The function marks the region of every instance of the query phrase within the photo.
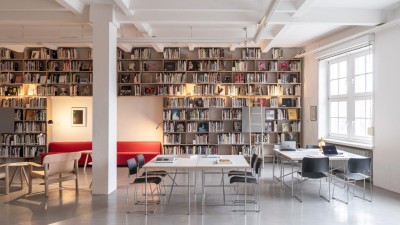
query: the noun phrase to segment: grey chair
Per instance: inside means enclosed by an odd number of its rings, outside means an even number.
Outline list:
[[[237,185],[241,183],[242,184],[246,183],[251,184],[254,186],[254,191],[255,191],[254,195],[255,197],[254,201],[246,201],[249,203],[253,203],[257,206],[256,207],[255,211],[258,212],[260,211],[260,199],[261,191],[259,183],[260,185],[260,180],[262,168],[262,164],[263,160],[262,159],[257,157],[254,161],[254,176],[234,176],[230,178],[230,184],[236,184],[235,187],[235,192],[236,196],[239,196],[238,191],[238,187]],[[237,203],[242,203],[245,201],[239,200],[235,200],[232,202]]]
[[[366,180],[371,178],[371,158],[350,158],[347,167],[347,171],[343,173],[336,174],[335,178],[344,181],[344,188],[346,189],[347,201],[344,201],[335,197],[335,190],[336,182],[334,182],[334,185],[332,197],[333,199],[341,201],[348,204],[349,200],[349,193],[350,185],[354,186],[353,187],[353,195],[360,198],[371,202],[373,194],[372,182],[371,179],[369,183],[370,195],[370,199],[366,199]],[[363,191],[363,195],[362,197],[355,195],[355,188],[362,189]],[[363,181],[363,186],[361,187],[357,185],[357,181]]]
[[[301,177],[300,181],[301,185],[301,199],[299,199],[296,195],[295,197],[301,202],[302,202],[303,196],[303,182],[309,179],[320,179],[319,196],[328,202],[330,202],[330,188],[329,167],[329,158],[327,157],[315,158],[309,157],[305,157],[302,161],[302,165],[301,169],[298,173]],[[328,176],[328,181],[329,185],[328,190],[328,197],[323,197],[325,196],[321,195],[322,178],[327,178]]]
[[[0,172],[0,179],[4,179],[5,187],[5,195],[9,194],[9,169],[8,164],[0,164],[0,168],[4,168],[3,172]],[[22,177],[22,174],[21,175]]]
[[[134,205],[138,204],[139,202],[137,196],[137,191],[136,184],[145,184],[146,186],[146,178],[144,177],[138,177],[138,165],[135,159],[136,158],[132,158],[128,160],[127,159],[128,169],[128,182],[126,196],[126,212],[129,213],[128,208],[129,190],[130,184],[134,184]],[[158,192],[159,201],[161,201],[161,189],[160,184],[162,180],[160,177],[156,176],[150,176],[148,177],[147,178],[147,183],[151,185],[152,183],[153,184],[157,187],[154,188],[159,191]],[[131,181],[130,181],[132,176],[134,176],[132,183]],[[153,199],[153,194],[152,197]]]
[[[257,154],[253,154],[250,160],[251,170],[246,173],[245,172],[245,171],[236,170],[232,170],[228,172],[228,176],[230,177],[233,176],[245,176],[247,173],[247,176],[253,176],[253,174],[255,166],[256,158],[257,160],[258,156]]]

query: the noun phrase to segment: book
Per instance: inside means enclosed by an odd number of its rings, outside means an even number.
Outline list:
[[[292,83],[298,83],[299,81],[298,82],[298,78],[297,74],[290,74],[289,77],[290,75],[289,82]]]
[[[220,159],[222,158],[218,159],[217,162],[216,160],[217,164],[230,164],[233,162],[229,159]]]
[[[130,81],[130,74],[121,74],[121,77],[120,82],[123,83],[129,83]]]
[[[164,65],[164,70],[167,71],[175,71],[175,62],[165,62]]]
[[[34,110],[26,110],[25,116],[25,120],[29,121],[33,121],[34,119],[34,114],[35,114]]]
[[[265,114],[265,119],[268,120],[274,120],[275,118],[275,110],[271,109],[266,109]]]
[[[175,131],[178,132],[185,132],[185,126],[184,122],[177,122],[175,127]]]
[[[199,123],[198,126],[198,132],[208,132],[208,124],[206,123]]]
[[[266,63],[264,62],[258,62],[257,67],[258,65],[258,71],[265,71],[266,69]]]
[[[172,117],[171,115],[172,120],[179,120],[180,118],[180,110],[177,110],[175,109],[171,111],[172,115]]]
[[[131,95],[132,91],[132,87],[130,86],[121,86],[120,89],[120,95],[122,96],[127,95]]]
[[[297,109],[288,109],[288,119],[291,120],[297,120]]]
[[[293,107],[293,99],[291,98],[282,98],[282,106],[285,107]]]
[[[204,107],[203,104],[203,99],[201,98],[196,98],[194,101],[195,106],[198,107]]]

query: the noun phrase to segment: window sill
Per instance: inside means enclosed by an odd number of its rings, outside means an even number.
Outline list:
[[[341,145],[345,146],[358,148],[368,150],[373,150],[373,145],[369,144],[367,144],[352,142],[346,141],[334,139],[331,139],[327,138],[329,139],[324,139],[325,141],[326,142]]]

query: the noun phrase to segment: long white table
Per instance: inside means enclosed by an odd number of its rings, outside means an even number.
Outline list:
[[[281,187],[283,188],[285,186],[291,189],[291,193],[292,197],[297,197],[294,194],[294,179],[293,175],[296,171],[294,169],[295,166],[299,166],[304,157],[327,157],[318,149],[298,149],[295,151],[281,151],[278,149],[274,149],[274,155],[279,159],[281,164],[280,169],[280,175],[278,176],[275,175],[275,164],[274,162],[273,176],[273,180],[277,179],[277,180],[281,181]],[[340,150],[337,151],[342,154],[335,156],[329,156],[329,162],[336,161],[343,161],[347,162],[351,158],[364,158],[366,157]],[[291,166],[291,172],[285,174],[283,163],[284,161],[288,162]],[[284,181],[284,177],[291,175],[291,186],[287,185]]]
[[[234,155],[206,156],[201,156],[201,155],[191,158],[187,158],[176,156],[177,158],[175,162],[171,163],[164,163],[156,162],[156,159],[158,156],[144,165],[143,168],[146,173],[145,180],[147,184],[147,170],[187,170],[188,182],[188,214],[190,214],[190,172],[193,170],[202,170],[202,176],[204,179],[204,170],[215,169],[230,169],[234,168],[239,169],[244,169],[247,173],[247,170],[251,168],[249,164],[242,155]],[[226,159],[230,159],[231,163],[229,164],[220,164],[216,163],[219,158]],[[145,185],[145,212],[147,216],[148,201],[147,200],[147,185]],[[202,215],[204,211],[204,200],[205,196],[204,189],[204,180],[202,180],[202,190],[203,194],[202,203]],[[246,196],[247,198],[246,190],[246,184],[245,186],[245,196],[244,213],[246,213]],[[245,178],[246,183],[248,178]],[[159,156],[165,156],[164,154]]]

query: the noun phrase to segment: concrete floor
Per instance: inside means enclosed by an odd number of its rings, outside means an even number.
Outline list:
[[[206,207],[205,215],[201,215],[201,201],[200,178],[197,182],[196,195],[192,195],[191,216],[187,215],[187,205],[186,188],[176,188],[170,202],[184,206],[167,206],[162,208],[162,212],[158,206],[154,214],[146,216],[141,212],[125,214],[126,177],[127,169],[122,167],[118,168],[118,190],[107,196],[92,196],[89,187],[91,176],[91,168],[87,169],[86,173],[81,172],[80,181],[81,185],[78,194],[74,188],[74,182],[65,182],[63,190],[58,189],[58,184],[50,185],[50,197],[44,198],[44,185],[34,184],[34,194],[27,195],[28,188],[25,186],[22,191],[17,183],[11,187],[11,193],[7,196],[0,194],[0,224],[55,224],[59,225],[68,224],[94,224],[98,225],[105,224],[170,225],[188,224],[193,225],[199,224],[206,225],[219,224],[239,225],[247,224],[251,225],[266,224],[311,224],[328,225],[332,224],[393,225],[400,224],[400,195],[375,187],[373,203],[350,196],[350,204],[346,204],[333,200],[329,203],[317,196],[319,181],[310,181],[304,184],[304,199],[303,204],[291,197],[288,190],[282,191],[278,182],[273,183],[271,176],[271,164],[265,164],[261,187],[262,191],[261,198],[261,213],[250,212],[246,216],[238,212],[232,212],[230,207]],[[211,188],[206,192],[216,194],[207,196],[208,203],[221,201],[221,189]],[[215,175],[208,181],[219,184],[221,178]],[[4,182],[0,180],[0,193],[4,193]],[[344,192],[337,188],[340,197],[345,197]],[[185,182],[186,177],[179,177],[178,182]],[[144,208],[140,206],[135,209],[140,211]],[[197,174],[199,179],[201,174]]]

